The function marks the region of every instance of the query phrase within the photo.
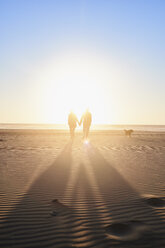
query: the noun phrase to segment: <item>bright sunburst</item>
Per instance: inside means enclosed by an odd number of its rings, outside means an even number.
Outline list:
[[[85,56],[81,54],[80,56],[66,56],[56,62],[52,62],[52,64],[43,71],[42,76],[43,99],[44,103],[42,110],[44,114],[46,122],[53,123],[61,123],[66,122],[67,116],[70,110],[74,110],[79,119],[87,107],[93,114],[95,123],[102,123],[103,111],[106,107],[106,89],[102,88],[102,83],[104,80],[104,83],[109,80],[108,75],[108,64],[103,63],[102,61],[97,58],[93,57]],[[109,109],[111,113],[112,119],[113,119],[114,110],[112,108],[112,104],[110,104]],[[112,95],[111,101],[113,97]]]

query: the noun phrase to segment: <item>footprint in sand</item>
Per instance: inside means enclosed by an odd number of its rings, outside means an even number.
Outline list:
[[[52,211],[50,214],[53,216],[57,216],[58,214],[58,212],[56,211]]]
[[[145,234],[145,232],[149,230],[148,226],[142,222],[137,220],[130,220],[132,221],[124,222],[117,222],[113,223],[110,225],[106,227],[106,231],[109,238],[119,240],[125,241],[134,240],[139,238]]]
[[[152,207],[157,208],[164,208],[165,206],[165,199],[162,197],[156,197],[152,196],[154,197],[146,197],[145,199],[146,203]]]
[[[57,199],[54,199],[51,201],[53,209],[51,213],[49,213],[53,216],[64,215],[71,213],[71,209],[67,206],[62,203]]]

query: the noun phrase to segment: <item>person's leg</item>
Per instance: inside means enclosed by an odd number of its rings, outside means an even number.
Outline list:
[[[69,126],[70,132],[70,137],[72,137],[72,130],[71,126]]]
[[[72,132],[72,138],[74,138],[75,134],[75,127],[73,127]]]
[[[72,133],[71,137],[73,140],[75,133],[75,127],[72,127]]]
[[[86,129],[84,125],[83,126],[83,139],[85,139],[86,133]]]
[[[88,126],[86,129],[86,140],[88,137],[90,127]]]
[[[71,125],[70,128],[70,136],[72,140],[74,136],[74,129]]]

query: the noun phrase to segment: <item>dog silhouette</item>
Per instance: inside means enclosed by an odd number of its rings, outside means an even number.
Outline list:
[[[127,136],[131,137],[132,133],[133,133],[133,130],[132,129],[128,130],[125,130],[124,128],[125,136]]]

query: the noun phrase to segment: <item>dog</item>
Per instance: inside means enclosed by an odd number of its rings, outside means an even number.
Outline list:
[[[132,133],[133,133],[133,130],[132,129],[128,130],[125,130],[124,128],[125,136],[127,136],[131,137]]]

